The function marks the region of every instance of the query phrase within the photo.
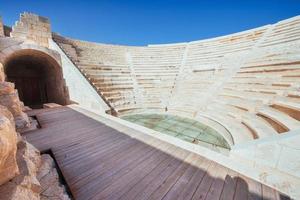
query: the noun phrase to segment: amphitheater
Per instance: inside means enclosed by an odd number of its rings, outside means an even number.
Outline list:
[[[0,160],[0,199],[249,199],[300,199],[300,16],[295,17],[253,29],[215,38],[188,42],[168,44],[153,44],[145,46],[127,46],[97,43],[68,38],[52,31],[49,19],[30,13],[22,13],[18,21],[11,27],[0,22],[0,65],[1,69],[0,96],[1,111]],[[55,169],[56,188],[49,189],[52,182],[45,178]],[[52,160],[50,172],[45,170],[48,158]],[[57,191],[63,192],[60,197],[51,195]]]

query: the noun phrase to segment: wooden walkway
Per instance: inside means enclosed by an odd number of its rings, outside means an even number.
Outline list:
[[[45,151],[51,149],[66,181],[75,199],[84,200],[93,199],[97,200],[104,199],[126,199],[130,200],[139,199],[167,200],[182,199],[186,200],[205,199],[222,199],[227,200],[236,199],[240,200],[253,199],[290,199],[272,189],[200,156],[147,135],[143,136],[142,140],[131,137],[67,107],[35,111],[28,114],[36,115],[42,128],[25,133],[24,137],[41,151]]]

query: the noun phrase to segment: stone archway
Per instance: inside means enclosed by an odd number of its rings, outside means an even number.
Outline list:
[[[62,70],[61,66],[54,57],[42,51],[34,49],[20,49],[13,52],[6,57],[4,63],[4,71],[6,75],[6,81],[15,83],[15,87],[18,91],[20,99],[27,106],[34,108],[40,108],[45,103],[57,103],[65,106],[68,102],[68,97],[63,77]]]

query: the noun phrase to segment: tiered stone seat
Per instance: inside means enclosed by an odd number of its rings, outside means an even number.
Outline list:
[[[292,101],[296,103],[299,101],[299,87],[300,79],[289,80],[289,76],[297,76],[299,73],[299,48],[291,49],[288,51],[283,51],[289,46],[284,46],[279,44],[271,47],[261,48],[256,51],[256,55],[252,56],[250,61],[243,64],[238,72],[225,84],[215,100],[216,104],[221,102],[226,105],[230,105],[245,110],[245,113],[241,114],[241,121],[243,123],[256,134],[258,138],[266,137],[266,136],[291,130],[299,129],[300,125],[299,118],[295,118],[300,112],[295,110],[294,108],[287,108],[293,110],[291,115],[288,110],[278,109],[274,106],[274,102],[279,101],[283,98],[288,102]],[[232,114],[231,110],[234,114],[236,118],[241,113],[227,108],[227,115]],[[245,121],[246,117],[253,122],[251,123]],[[293,98],[287,96],[294,94]],[[283,104],[283,108],[288,105]]]
[[[188,113],[193,113],[199,103],[199,99],[203,99],[207,94],[211,88],[212,85],[226,77],[230,72],[232,65],[224,64],[237,55],[242,55],[246,52],[249,51],[262,36],[267,29],[267,26],[260,28],[226,36],[205,40],[196,41],[188,43],[188,48],[185,63],[181,80],[178,82],[176,87],[174,101],[170,102],[170,109],[176,109],[183,110]],[[193,98],[183,98],[188,96]],[[178,102],[177,99],[181,99]]]
[[[67,54],[111,105],[120,115],[155,111],[176,114],[200,120],[207,119],[214,124],[221,125],[230,133],[235,144],[259,138],[265,138],[277,134],[300,128],[300,18],[296,17],[278,23],[226,36],[211,39],[167,45],[151,45],[143,47],[135,47],[99,44],[79,41],[70,39],[66,42],[57,41]]]
[[[114,45],[99,44],[68,39],[61,40],[54,38],[66,52],[70,52],[69,56],[85,76],[89,79],[92,84],[106,101],[117,111],[129,107],[134,107],[136,103],[133,86],[132,76],[126,58],[126,47],[122,46]]]
[[[134,47],[129,49],[129,56],[131,57],[132,65],[140,94],[142,99],[142,103],[144,107],[164,108],[167,106],[166,103],[169,99],[177,77],[178,75],[181,62],[184,53],[185,45],[183,44],[176,44],[172,45],[154,45],[146,47]]]
[[[296,17],[281,21],[274,25],[274,27],[271,32],[261,45],[262,46],[271,46],[277,44],[287,43],[290,42],[299,41],[300,39],[300,25],[299,27],[300,22],[300,18],[298,16]]]
[[[260,39],[265,31],[267,30],[267,26],[243,32],[221,37],[211,39],[189,42],[189,49],[186,62],[186,67],[189,67],[195,70],[202,70],[208,68],[212,68],[216,69],[218,68],[222,68],[221,64],[222,59],[226,59],[226,55],[244,52],[252,48],[256,41]]]
[[[265,45],[273,33],[277,26],[275,25],[263,30],[263,34],[257,35],[257,40],[251,44],[247,43],[248,47],[237,52],[227,52],[213,46],[203,48],[199,41],[196,49],[194,44],[189,44],[188,54],[186,59],[185,70],[186,74],[178,84],[177,93],[170,103],[169,110],[178,110],[182,115],[193,116],[201,115],[210,117],[216,120],[226,127],[232,134],[235,143],[239,143],[252,138],[262,138],[300,128],[300,121],[299,103],[300,95],[299,88],[300,78],[299,74],[300,70],[300,43],[294,40],[294,43],[283,44],[290,39],[288,34],[276,39],[284,42],[275,42],[271,45]],[[245,55],[238,67],[236,72],[230,77],[228,72],[232,69],[230,59]],[[215,85],[220,88],[206,104],[201,105],[201,100],[213,92],[211,85]],[[289,24],[293,24],[295,30],[300,27],[297,17],[293,22],[289,21]],[[217,54],[218,50],[222,52],[214,58],[208,55]],[[245,138],[241,137],[241,132],[250,136]],[[206,58],[202,54],[207,50]],[[218,39],[213,39],[206,42],[216,41]],[[228,76],[227,80],[224,81],[224,76]],[[215,48],[215,50],[209,50],[209,48]],[[292,35],[294,39],[298,37]],[[189,55],[193,55],[191,60]],[[244,54],[240,52],[244,50]]]

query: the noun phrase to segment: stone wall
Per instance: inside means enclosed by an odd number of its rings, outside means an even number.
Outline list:
[[[48,155],[41,156],[39,151],[34,147],[21,138],[21,136],[16,132],[16,128],[22,129],[29,125],[29,120],[27,115],[22,110],[22,104],[19,99],[17,91],[14,88],[14,84],[9,82],[4,82],[4,77],[0,76],[1,81],[0,84],[0,106],[0,200],[37,200],[41,199],[46,200],[54,200],[59,199],[66,200],[70,199],[63,185],[60,184],[58,174],[55,167],[53,159]]]
[[[51,36],[49,20],[34,14],[24,13],[13,27],[11,32],[9,27],[6,27],[6,38],[2,38],[0,42],[0,49],[1,53],[0,60],[0,200],[34,200],[43,199],[47,200],[62,199],[69,199],[65,189],[60,183],[53,159],[48,155],[41,155],[37,149],[23,139],[17,132],[25,129],[30,126],[30,121],[27,115],[22,111],[25,109],[23,104],[19,98],[18,92],[15,88],[14,83],[8,82],[5,78],[5,71],[3,65],[7,66],[6,58],[23,49],[29,49],[29,51],[34,49],[41,50],[40,53],[45,52],[51,59],[58,60],[57,65],[60,65],[60,56],[53,51],[48,50],[48,40]],[[0,37],[4,36],[4,27],[0,16]],[[41,57],[45,63],[48,60],[44,57]],[[32,54],[27,56],[31,58]],[[60,73],[62,82],[62,74]],[[54,67],[61,67],[59,66],[51,66]],[[7,38],[10,36],[14,38]]]
[[[41,160],[39,152],[33,146],[26,142],[20,141],[18,144],[18,149],[16,159],[17,157],[17,163],[19,167],[19,174],[9,181],[4,184],[0,186],[0,200],[15,200],[19,199],[28,200],[36,200],[40,199],[39,195],[41,188],[40,184],[37,178],[38,167],[40,166]]]
[[[41,156],[39,151],[34,147],[28,143],[16,132],[16,128],[21,129],[25,128],[30,125],[28,117],[22,110],[22,102],[20,102],[17,91],[14,88],[14,84],[9,82],[4,82],[3,72],[0,78],[0,200],[37,200],[41,199],[46,200],[54,200],[59,199],[66,200],[70,199],[63,185],[60,183],[53,159],[48,155]]]
[[[32,41],[39,45],[46,47],[48,47],[49,43],[48,44],[48,39],[51,38],[51,29],[49,19],[33,14],[24,12],[26,13],[21,14],[19,19],[12,28],[11,37],[14,37],[26,40],[28,41]]]
[[[19,174],[9,181],[5,183],[0,186],[0,200],[40,200],[38,199],[47,200],[68,200],[70,199],[64,187],[60,183],[58,174],[55,167],[53,159],[47,154],[41,155],[39,151],[35,147],[28,143],[24,141],[20,141],[18,144],[18,148],[16,156],[17,163],[19,167]],[[11,171],[6,173],[11,174]]]
[[[6,182],[15,176],[16,176],[18,172],[18,168],[16,160],[17,142],[17,134],[15,130],[14,123],[14,119],[12,115],[8,110],[6,107],[0,105],[0,185]]]
[[[70,60],[67,56],[53,40],[49,40],[49,48],[54,50],[58,52],[61,56],[63,75],[66,82],[66,86],[67,86],[70,98],[70,100],[89,110],[96,110],[102,112],[100,113],[104,113],[105,111],[110,109],[100,96],[97,93],[86,79],[76,67]]]
[[[4,27],[1,15],[0,18],[0,37],[3,37],[4,35]]]
[[[19,130],[25,128],[29,126],[29,121],[28,117],[23,111],[23,105],[19,98],[17,90],[15,90],[15,87],[13,83],[7,82],[4,81],[4,76],[3,67],[1,63],[0,64],[0,105],[5,106],[12,114],[15,120],[15,124],[17,129]]]
[[[41,200],[54,200],[58,199],[63,200],[69,200],[70,198],[66,192],[66,188],[62,185],[59,182],[59,177],[58,173],[56,169],[55,163],[51,156],[48,154],[45,154],[41,155],[41,164],[38,171],[37,176],[41,186],[41,190],[40,194]]]

